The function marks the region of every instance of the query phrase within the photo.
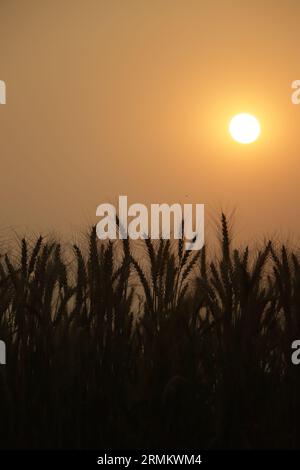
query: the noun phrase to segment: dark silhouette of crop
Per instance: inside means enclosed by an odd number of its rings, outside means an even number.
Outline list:
[[[221,216],[221,250],[213,257],[209,257],[205,248],[198,252],[185,252],[183,241],[145,240],[135,254],[128,239],[117,243],[99,241],[93,227],[86,250],[74,245],[72,259],[64,254],[59,242],[48,242],[41,237],[31,246],[24,238],[20,244],[20,254],[16,256],[3,255],[0,261],[0,338],[7,343],[7,365],[0,367],[0,447],[5,448],[152,448],[295,448],[300,446],[300,371],[291,363],[291,342],[300,338],[300,259],[284,246],[280,248],[268,241],[257,253],[232,248],[226,218]]]

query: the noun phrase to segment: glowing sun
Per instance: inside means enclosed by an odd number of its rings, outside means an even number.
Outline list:
[[[259,122],[256,117],[250,114],[246,113],[242,113],[234,116],[231,120],[229,124],[229,132],[233,139],[239,143],[244,144],[248,144],[256,141],[259,136],[261,131]]]

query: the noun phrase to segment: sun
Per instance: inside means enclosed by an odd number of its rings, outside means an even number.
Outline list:
[[[229,124],[229,132],[233,139],[239,143],[244,144],[249,144],[257,140],[259,136],[261,131],[260,124],[257,118],[250,114],[246,113],[242,113],[234,116],[231,120]]]

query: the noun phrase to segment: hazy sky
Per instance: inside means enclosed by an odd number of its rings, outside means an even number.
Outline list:
[[[300,158],[300,107],[291,103],[291,82],[300,78],[300,2],[296,0],[251,1],[147,0],[0,0],[0,78],[7,84],[7,104],[0,108],[1,181],[0,190],[1,204],[0,227],[33,230],[74,231],[95,220],[96,207],[102,202],[115,202],[119,194],[127,194],[131,203],[183,202],[205,203],[209,221],[221,207],[229,212],[236,208],[237,233],[244,238],[274,233],[291,234],[298,237],[300,233],[299,188]],[[262,136],[256,143],[246,146],[233,142],[228,133],[228,121],[234,114],[243,111],[255,114],[261,120]]]

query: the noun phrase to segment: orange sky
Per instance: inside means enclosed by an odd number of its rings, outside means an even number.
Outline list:
[[[300,107],[291,103],[291,82],[300,78],[300,3],[296,0],[267,1],[129,0],[42,0],[0,0],[0,78],[7,84],[7,104],[0,108],[1,181],[0,189],[1,205],[0,228],[12,227],[18,231],[56,230],[63,233],[76,230],[95,220],[96,207],[102,202],[116,202],[119,194],[127,194],[131,203],[183,202],[205,203],[208,224],[221,207],[230,213],[235,208],[236,232],[243,239],[275,234],[299,236]],[[243,147],[232,141],[227,131],[228,121],[236,113],[244,111],[255,114],[261,120],[262,136],[256,143]]]

